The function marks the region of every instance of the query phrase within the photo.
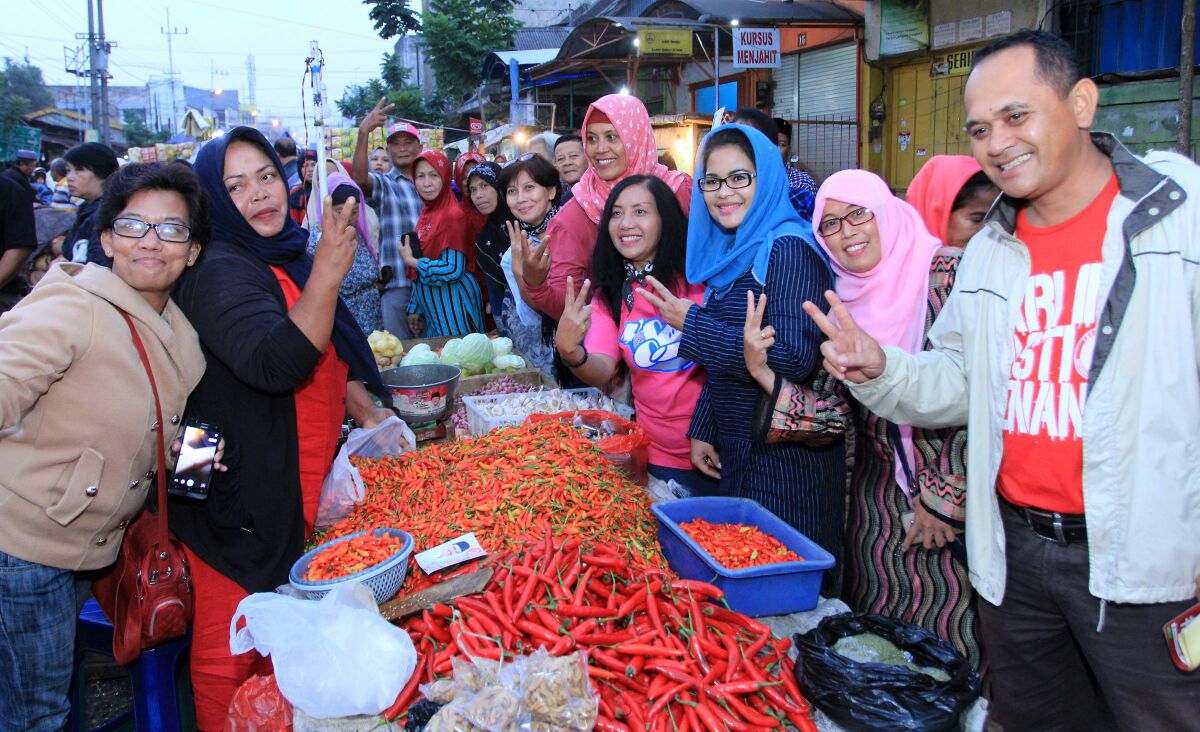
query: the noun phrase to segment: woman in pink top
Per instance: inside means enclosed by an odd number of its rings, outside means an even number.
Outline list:
[[[573,196],[552,219],[543,238],[545,246],[526,248],[514,240],[514,255],[523,257],[523,274],[518,283],[527,299],[537,309],[554,320],[560,319],[564,308],[567,276],[578,282],[589,275],[601,216],[614,186],[631,175],[650,175],[663,180],[673,192],[686,217],[691,199],[691,177],[685,173],[669,170],[659,162],[652,126],[645,106],[637,98],[613,93],[599,99],[588,108],[583,121],[584,150],[590,166],[572,189]]]
[[[583,279],[577,295],[574,276],[567,276],[564,308],[556,334],[556,346],[563,363],[587,384],[602,388],[610,384],[622,362],[628,367],[638,421],[650,438],[650,474],[663,480],[673,479],[696,492],[712,492],[717,483],[692,468],[687,430],[706,375],[701,366],[679,355],[680,332],[666,323],[648,300],[634,295],[650,273],[677,295],[702,305],[704,286],[688,284],[684,274],[687,220],[670,187],[657,177],[638,175],[625,178],[613,188],[601,218],[591,266],[591,280]],[[595,292],[589,305],[588,296],[594,285]]]

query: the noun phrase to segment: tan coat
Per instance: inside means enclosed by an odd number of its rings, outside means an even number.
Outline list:
[[[97,265],[66,264],[53,267],[30,295],[0,318],[0,550],[22,559],[64,569],[83,570],[102,568],[114,562],[125,528],[145,502],[156,462],[155,408],[152,392],[127,326],[117,307],[129,312],[148,353],[162,403],[168,446],[178,435],[187,398],[206,368],[197,334],[174,302],[169,301],[161,315],[114,273]]]

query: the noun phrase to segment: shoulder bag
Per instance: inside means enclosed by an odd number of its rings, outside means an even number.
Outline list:
[[[115,563],[93,581],[92,590],[97,602],[111,621],[114,629],[113,650],[115,660],[124,665],[137,660],[141,651],[185,634],[193,616],[194,602],[189,566],[182,546],[169,532],[167,513],[166,466],[162,410],[149,358],[129,315],[122,310],[154,395],[156,420],[154,430],[157,442],[157,511],[148,505],[139,513],[127,530]]]

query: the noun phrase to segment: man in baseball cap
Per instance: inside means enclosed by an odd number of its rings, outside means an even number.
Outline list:
[[[27,193],[31,207],[35,199],[35,192],[31,183],[31,179],[33,172],[36,167],[37,153],[27,149],[19,149],[10,167],[5,173]]]
[[[380,223],[380,279],[384,289],[381,299],[384,328],[400,339],[413,337],[406,321],[412,284],[405,275],[405,267],[399,253],[399,241],[404,234],[415,231],[423,203],[412,180],[412,164],[422,148],[418,129],[410,123],[399,121],[387,126],[388,113],[393,107],[382,98],[361,122],[352,163],[352,177],[361,188],[369,204],[377,213]],[[369,136],[375,130],[386,126],[386,149],[394,167],[386,173],[370,173],[369,158],[371,148]]]

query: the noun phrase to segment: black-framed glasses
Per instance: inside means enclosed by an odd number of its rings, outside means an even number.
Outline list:
[[[712,176],[706,176],[698,180],[698,187],[703,192],[711,192],[719,190],[722,184],[731,189],[740,189],[748,187],[756,176],[754,173],[743,171],[737,171],[723,178],[719,178]]]
[[[824,220],[818,225],[818,230],[821,235],[827,237],[840,232],[843,228],[843,222],[846,222],[855,227],[862,225],[870,221],[874,218],[874,213],[868,208],[863,207],[856,209],[841,217]]]
[[[152,228],[160,241],[170,243],[186,243],[190,241],[191,231],[189,227],[181,224],[171,223],[162,223],[154,224],[134,218],[118,218],[113,221],[112,230],[118,235],[129,238],[139,239],[144,238]]]

